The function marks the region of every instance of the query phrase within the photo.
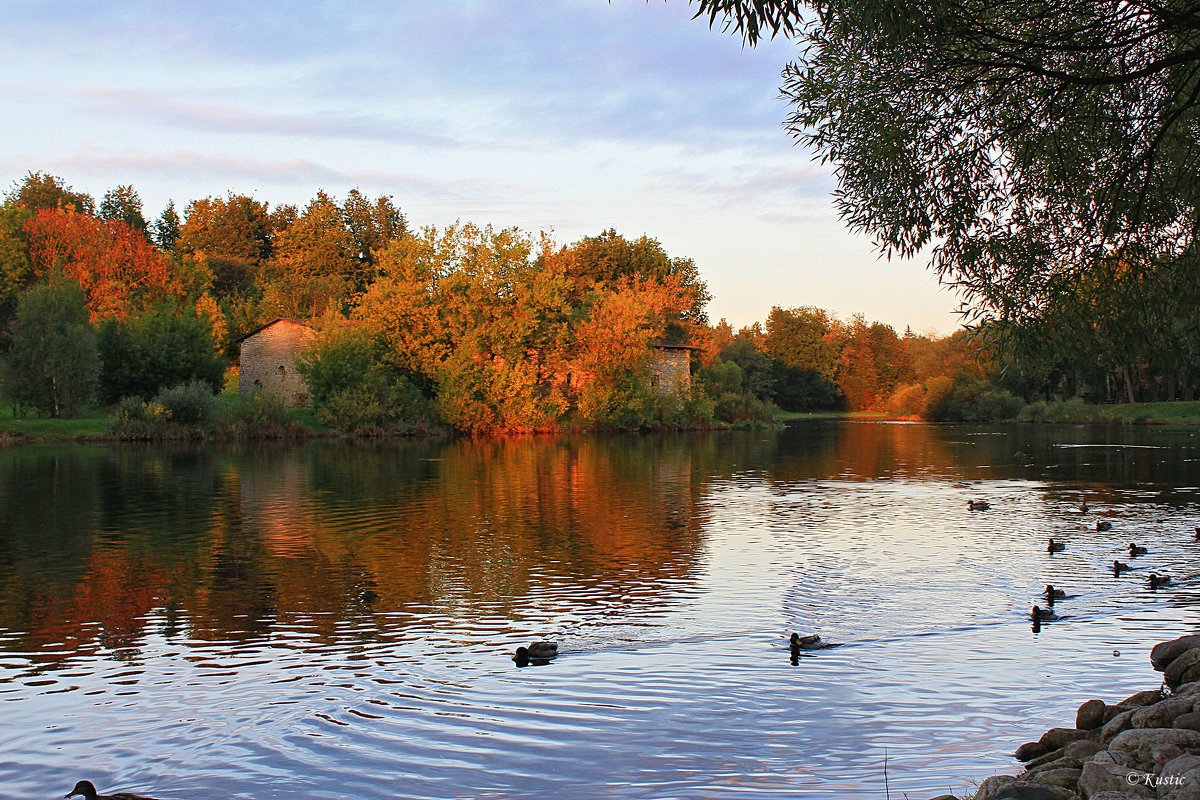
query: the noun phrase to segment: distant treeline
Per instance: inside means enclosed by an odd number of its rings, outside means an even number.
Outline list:
[[[145,427],[194,406],[196,380],[220,389],[225,368],[237,355],[236,338],[277,317],[310,319],[320,332],[304,367],[316,413],[332,427],[362,430],[398,430],[439,425],[470,432],[708,424],[713,420],[713,400],[700,392],[668,392],[657,386],[650,345],[660,340],[702,347],[709,337],[705,306],[710,298],[692,259],[669,256],[653,238],[629,240],[610,230],[565,246],[520,231],[462,224],[414,231],[389,197],[368,198],[354,189],[340,202],[321,192],[303,208],[276,206],[239,194],[193,200],[179,213],[172,202],[150,223],[132,186],[118,186],[98,203],[51,175],[30,172],[5,198],[0,210],[0,314],[8,400],[24,412],[68,416],[93,403],[135,398],[145,404],[123,403],[118,415]],[[181,403],[178,412],[154,399],[163,389],[187,385],[193,388],[168,395]]]
[[[1190,394],[1191,316],[1148,315],[1158,326],[1138,338],[1128,332],[1150,330],[1133,305],[1121,325],[1088,325],[1086,298],[1102,298],[1098,289],[1020,326],[991,324],[943,337],[903,332],[856,315],[846,322],[819,308],[772,308],[765,321],[739,330],[707,320],[708,292],[692,259],[670,256],[654,238],[627,239],[611,229],[567,245],[519,231],[463,224],[414,230],[390,197],[369,198],[352,189],[341,202],[320,191],[302,210],[235,194],[189,201],[180,215],[173,201],[151,222],[134,187],[118,185],[97,202],[55,177],[37,171],[14,186],[0,205],[0,349],[4,350],[5,398],[22,412],[67,417],[90,405],[124,403],[118,415],[142,420],[190,415],[153,405],[161,391],[186,384],[193,406],[199,381],[219,392],[237,355],[236,338],[277,317],[309,319],[319,331],[304,369],[318,418],[335,429],[392,431],[441,426],[468,432],[559,430],[571,428],[673,426],[769,421],[780,410],[880,410],[899,416],[941,419],[1012,418],[1025,401],[1082,393],[1096,400]],[[691,345],[692,391],[671,393],[657,386],[650,345],[663,341]],[[1166,281],[1174,272],[1158,272],[1177,311],[1193,290]]]

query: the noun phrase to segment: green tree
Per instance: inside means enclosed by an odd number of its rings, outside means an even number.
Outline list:
[[[101,202],[98,215],[100,219],[121,221],[137,232],[148,237],[148,225],[143,215],[143,203],[137,191],[130,185],[120,185],[105,194]]]
[[[96,388],[100,365],[95,333],[89,324],[89,314],[83,290],[73,282],[59,278],[46,285],[34,286],[21,294],[13,321],[11,347],[8,355],[7,396],[20,407],[54,417],[72,417],[89,403]]]
[[[811,307],[788,309],[773,306],[766,321],[766,333],[763,345],[764,351],[780,362],[803,371],[812,371],[829,382],[835,379],[840,349],[833,335],[833,322],[824,310]]]
[[[28,172],[21,183],[17,185],[13,194],[18,202],[31,211],[47,209],[60,209],[82,214],[91,215],[95,210],[94,200],[90,195],[74,192],[59,177],[40,172]]]
[[[407,234],[407,221],[403,213],[395,207],[390,196],[381,196],[372,202],[357,189],[351,189],[341,208],[342,219],[353,240],[352,254],[356,262],[356,268],[350,277],[354,292],[361,292],[376,275],[375,265],[378,254],[390,242],[401,238]]]
[[[798,37],[800,58],[785,69],[783,92],[794,107],[787,123],[792,135],[833,165],[840,184],[835,201],[851,227],[872,235],[883,249],[908,256],[931,245],[934,269],[962,290],[976,310],[1007,319],[1023,319],[1070,287],[1061,274],[1090,270],[1098,259],[1134,248],[1160,257],[1188,251],[1200,231],[1200,125],[1200,26],[1193,3],[1122,2],[1118,0],[968,0],[952,3],[898,3],[876,0],[699,0],[699,14],[739,30],[751,42],[777,32]]]
[[[212,321],[189,307],[178,313],[172,305],[160,305],[139,316],[124,321],[108,320],[101,324],[98,337],[103,366],[100,378],[101,398],[109,403],[131,396],[149,398],[162,388],[199,380],[216,389],[222,388],[226,363],[216,352]]]
[[[334,429],[359,432],[404,429],[432,423],[431,402],[414,380],[387,357],[386,345],[383,339],[362,325],[345,325],[341,317],[331,316],[325,319],[317,336],[310,344],[298,367],[305,378],[311,402],[320,421]]]
[[[18,294],[32,282],[34,274],[28,251],[28,243],[24,231],[25,224],[32,215],[30,210],[10,197],[0,204],[0,332],[6,331],[10,320],[16,309]]]
[[[163,251],[169,251],[174,249],[175,245],[181,234],[181,222],[173,201],[169,201],[160,216],[152,225],[152,238],[155,244]]]

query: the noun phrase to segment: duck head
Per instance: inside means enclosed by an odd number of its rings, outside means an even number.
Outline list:
[[[84,780],[77,783],[70,793],[63,797],[70,798],[80,794],[87,800],[93,800],[98,797],[97,791],[91,782]]]

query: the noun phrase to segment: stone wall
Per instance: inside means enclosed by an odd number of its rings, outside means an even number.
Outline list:
[[[690,372],[690,349],[682,347],[653,346],[651,360],[652,384],[661,394],[690,392],[691,381]]]
[[[312,327],[296,320],[278,319],[245,337],[241,342],[239,397],[247,397],[262,391],[273,393],[280,397],[287,406],[308,405],[307,387],[296,367],[296,359],[314,334]]]

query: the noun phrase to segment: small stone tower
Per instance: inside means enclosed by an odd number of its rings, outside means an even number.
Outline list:
[[[314,329],[304,321],[290,318],[276,318],[270,322],[240,337],[240,368],[238,397],[247,397],[259,392],[267,392],[277,395],[287,406],[308,405],[307,385],[296,368],[296,360],[315,333]]]

